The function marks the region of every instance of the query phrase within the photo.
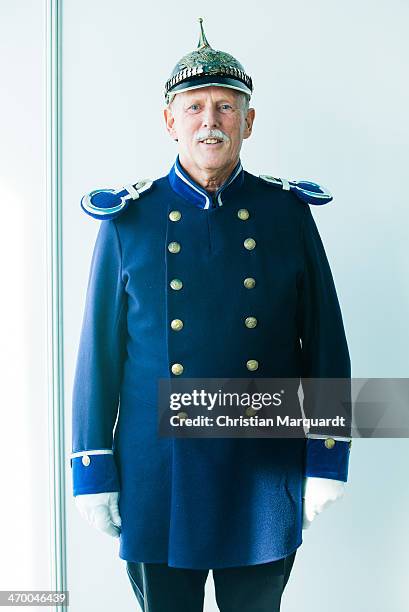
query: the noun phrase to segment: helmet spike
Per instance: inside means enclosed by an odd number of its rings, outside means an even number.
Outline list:
[[[203,18],[200,17],[198,20],[200,25],[201,33],[200,31],[200,36],[197,48],[200,49],[207,47],[210,47],[210,44],[208,42],[204,32],[203,23]]]

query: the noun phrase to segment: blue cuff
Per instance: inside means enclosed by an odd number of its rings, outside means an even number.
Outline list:
[[[70,461],[72,469],[73,487],[73,495],[98,493],[105,492],[120,491],[119,481],[115,461],[112,454],[92,454],[84,456],[90,459],[88,465],[84,465],[82,456],[71,458]]]
[[[329,449],[325,444],[325,439],[307,439],[306,444],[305,476],[320,477],[334,479],[346,482],[348,478],[348,472],[350,449],[350,443],[347,441],[334,440],[335,444]]]

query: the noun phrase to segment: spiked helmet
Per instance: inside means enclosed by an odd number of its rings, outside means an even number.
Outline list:
[[[203,27],[203,19],[199,17],[200,29],[200,36],[197,49],[187,54],[180,59],[172,71],[170,78],[166,81],[164,93],[166,104],[176,94],[184,91],[213,85],[227,87],[244,92],[250,99],[253,89],[252,78],[247,75],[241,63],[230,54],[212,48],[206,38]]]

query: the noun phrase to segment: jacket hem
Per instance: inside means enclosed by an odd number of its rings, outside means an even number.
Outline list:
[[[165,563],[170,567],[185,569],[193,569],[202,570],[223,569],[233,567],[253,566],[254,565],[263,564],[279,560],[291,554],[301,546],[303,542],[302,538],[294,547],[284,554],[280,555],[252,561],[240,563],[231,563],[229,564],[225,563],[220,565],[216,564],[209,567],[207,563],[205,568],[204,564],[198,565],[194,564],[186,565],[177,564],[162,557],[159,559],[127,559],[119,553],[119,556],[122,560],[137,563]]]

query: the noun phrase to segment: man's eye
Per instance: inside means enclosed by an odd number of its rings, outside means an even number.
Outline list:
[[[197,104],[193,104],[188,108],[195,110],[200,107],[199,106],[198,104]]]
[[[231,109],[232,107],[231,105],[226,103],[227,104],[223,104],[222,107],[222,108],[226,108]]]

